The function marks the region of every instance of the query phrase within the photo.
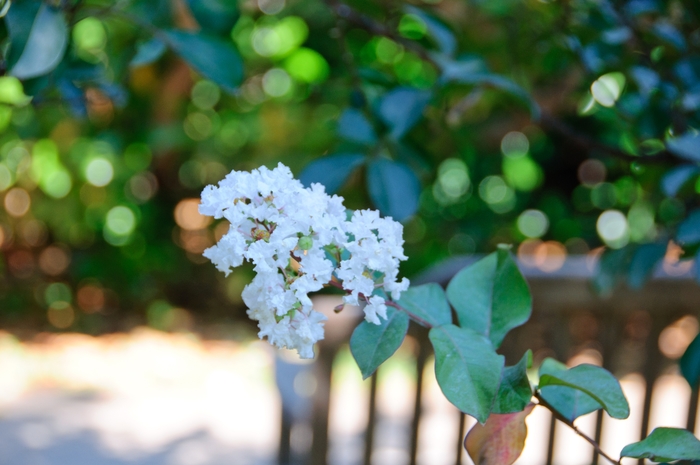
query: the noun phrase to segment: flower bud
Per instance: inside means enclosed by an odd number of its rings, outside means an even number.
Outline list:
[[[298,241],[298,246],[301,250],[305,251],[310,250],[313,246],[313,239],[309,236],[302,236]]]

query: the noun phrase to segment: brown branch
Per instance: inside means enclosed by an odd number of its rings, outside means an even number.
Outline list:
[[[391,306],[405,313],[413,320],[417,323],[429,329],[433,328],[433,325],[424,319],[416,315],[400,305],[394,301],[390,300],[386,300],[385,303],[387,306]],[[347,292],[340,281],[331,280],[328,284],[339,289],[343,290]],[[359,297],[366,302],[368,302],[369,298],[361,293]]]
[[[568,426],[578,435],[592,445],[597,453],[615,465],[621,465],[621,460],[616,460],[611,457],[602,450],[597,442],[578,429],[572,421],[562,415],[541,396],[540,392],[536,390],[534,395],[540,405],[550,410],[555,418]]]
[[[340,18],[374,35],[383,36],[388,38],[402,45],[403,47],[419,56],[422,60],[426,61],[438,68],[440,67],[436,60],[431,56],[427,50],[417,43],[400,36],[397,32],[374,19],[366,15],[355,10],[347,4],[334,0],[325,0],[325,2],[338,18]]]

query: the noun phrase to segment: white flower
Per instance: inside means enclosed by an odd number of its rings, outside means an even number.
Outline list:
[[[397,281],[399,262],[406,259],[403,253],[402,225],[389,218],[381,218],[375,210],[356,211],[348,222],[342,197],[328,195],[321,184],[312,184],[310,188],[304,188],[287,167],[280,163],[275,169],[261,168],[248,172],[232,171],[216,186],[207,186],[202,193],[200,213],[229,221],[231,227],[218,243],[203,253],[219,270],[227,274],[245,260],[253,263],[256,276],[242,293],[250,317],[258,322],[260,337],[277,346],[297,349],[302,358],[313,358],[313,345],[323,337],[324,316],[313,309],[309,294],[321,289],[335,277],[342,282],[342,288],[349,292],[344,301],[354,304],[365,303],[366,320],[379,325],[386,316],[386,303],[384,297],[375,294],[381,287],[396,300],[408,286],[408,280]]]

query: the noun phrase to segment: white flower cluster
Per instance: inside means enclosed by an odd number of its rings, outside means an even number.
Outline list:
[[[313,358],[313,344],[323,338],[323,323],[327,318],[314,310],[308,294],[321,289],[333,280],[349,293],[344,299],[347,304],[365,304],[365,318],[378,325],[381,317],[386,318],[386,300],[377,293],[381,288],[396,300],[409,284],[408,279],[397,281],[399,261],[407,259],[403,254],[402,226],[390,218],[380,218],[378,212],[369,210],[356,211],[348,221],[342,197],[328,195],[321,184],[313,184],[309,189],[304,187],[281,162],[274,170],[263,167],[249,172],[233,171],[216,186],[208,186],[204,189],[199,210],[202,214],[228,220],[232,226],[218,243],[203,253],[220,270],[227,274],[246,260],[253,264],[256,275],[242,293],[250,317],[258,322],[260,336],[276,346],[297,349],[302,358]]]

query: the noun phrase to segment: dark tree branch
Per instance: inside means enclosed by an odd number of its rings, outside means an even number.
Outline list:
[[[355,10],[347,4],[334,0],[325,0],[325,2],[338,18],[340,18],[374,35],[386,37],[398,43],[418,56],[423,60],[430,63],[438,68],[440,67],[434,58],[430,56],[429,52],[416,42],[408,40],[400,35],[394,30],[366,15]]]
[[[597,453],[615,465],[621,465],[621,460],[615,460],[602,450],[597,442],[578,429],[572,421],[562,415],[542,397],[539,391],[535,391],[534,395],[540,405],[550,410],[555,418],[568,426],[578,435],[591,444]]]
[[[559,134],[578,146],[588,151],[597,151],[618,159],[629,162],[646,163],[662,163],[679,164],[682,162],[672,154],[666,150],[657,153],[652,155],[642,155],[638,156],[630,154],[616,147],[605,144],[594,138],[578,132],[564,122],[549,114],[543,112],[540,118],[540,126],[544,129]]]

